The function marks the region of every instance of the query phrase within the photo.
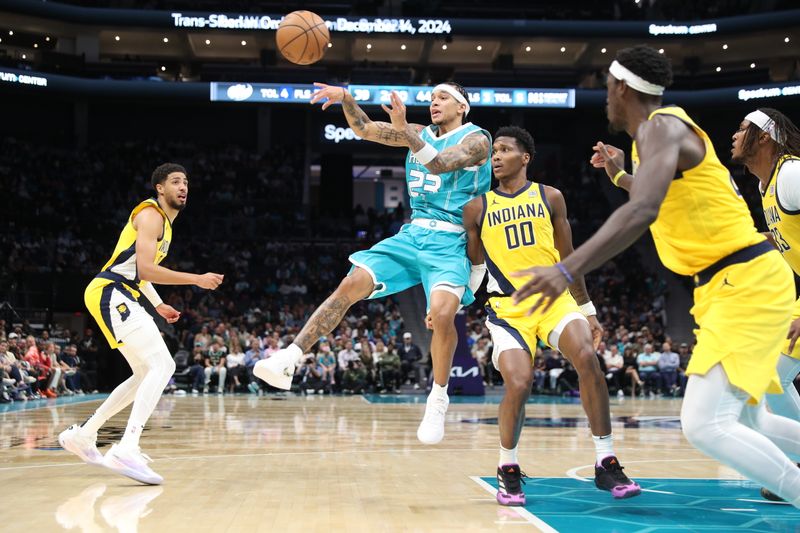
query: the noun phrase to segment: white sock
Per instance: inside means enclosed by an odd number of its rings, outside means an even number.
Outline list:
[[[292,357],[292,361],[295,365],[303,356],[303,351],[300,347],[293,343],[285,349]]]
[[[448,385],[441,386],[434,382],[431,391],[430,395],[433,397],[443,396],[447,397],[447,391]]]
[[[144,377],[146,371],[142,367],[138,366],[133,369],[134,374],[124,382],[117,386],[109,396],[98,408],[94,414],[81,425],[80,429],[80,433],[85,436],[91,436],[96,435],[101,426],[108,420],[120,411],[129,405],[134,400],[136,392]]]
[[[613,435],[610,434],[605,436],[592,436],[596,453],[596,462],[599,464],[606,457],[614,455],[613,444]]]
[[[518,460],[517,456],[518,446],[511,449],[506,449],[501,444],[500,449],[499,461],[498,466],[501,467],[508,464],[518,464]]]

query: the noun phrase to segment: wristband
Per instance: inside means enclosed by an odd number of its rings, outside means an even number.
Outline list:
[[[622,176],[626,174],[626,170],[622,169],[616,173],[611,179],[612,183],[616,186],[619,187],[619,180],[620,180]]]
[[[163,303],[154,286],[149,282],[145,282],[140,285],[140,289],[141,293],[145,295],[148,300],[153,306],[155,308]]]
[[[414,156],[422,165],[426,165],[432,161],[439,153],[432,145],[426,142],[424,146],[420,150],[416,152],[412,152]]]
[[[583,315],[587,317],[592,316],[597,314],[595,307],[591,301],[580,305],[580,310]]]
[[[569,284],[571,284],[575,281],[573,277],[566,268],[560,261],[559,263],[554,264],[566,279]]]

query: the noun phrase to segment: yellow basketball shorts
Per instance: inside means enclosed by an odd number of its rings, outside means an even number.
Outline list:
[[[691,311],[698,327],[695,331],[697,342],[686,373],[703,375],[720,362],[730,382],[750,395],[752,401],[759,402],[765,393],[782,393],[776,370],[778,359],[785,342],[793,309],[793,301],[795,292],[792,271],[777,251],[769,251],[749,261],[728,266],[718,272],[705,284],[694,290],[694,305]]]
[[[527,351],[533,359],[536,353],[537,339],[540,339],[553,349],[558,350],[558,338],[567,324],[574,320],[586,320],[575,300],[566,290],[545,313],[540,309],[528,317],[528,312],[537,299],[536,295],[515,306],[510,297],[491,297],[486,305],[487,315],[486,325],[490,332],[494,346],[492,360],[495,367],[499,370],[499,357],[502,352],[514,349],[521,349]]]
[[[84,294],[84,302],[90,313],[96,321],[112,349],[119,347],[123,342],[125,335],[141,326],[142,321],[153,320],[150,315],[138,302],[139,292],[131,289],[125,284],[100,278],[94,278],[87,287]]]

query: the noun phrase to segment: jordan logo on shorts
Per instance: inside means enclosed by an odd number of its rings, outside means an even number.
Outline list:
[[[125,303],[123,303],[116,306],[116,309],[120,315],[122,321],[124,321],[128,318],[130,314],[130,310],[129,309]]]

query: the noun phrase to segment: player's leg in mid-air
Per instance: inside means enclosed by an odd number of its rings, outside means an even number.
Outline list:
[[[379,242],[370,249],[357,252],[350,256],[351,270],[335,290],[314,312],[290,345],[276,353],[268,359],[257,361],[253,374],[276,388],[290,390],[296,364],[323,335],[327,335],[338,326],[352,305],[366,298],[378,298],[396,293],[419,283],[419,273],[414,260],[417,246],[406,225],[398,234]]]

